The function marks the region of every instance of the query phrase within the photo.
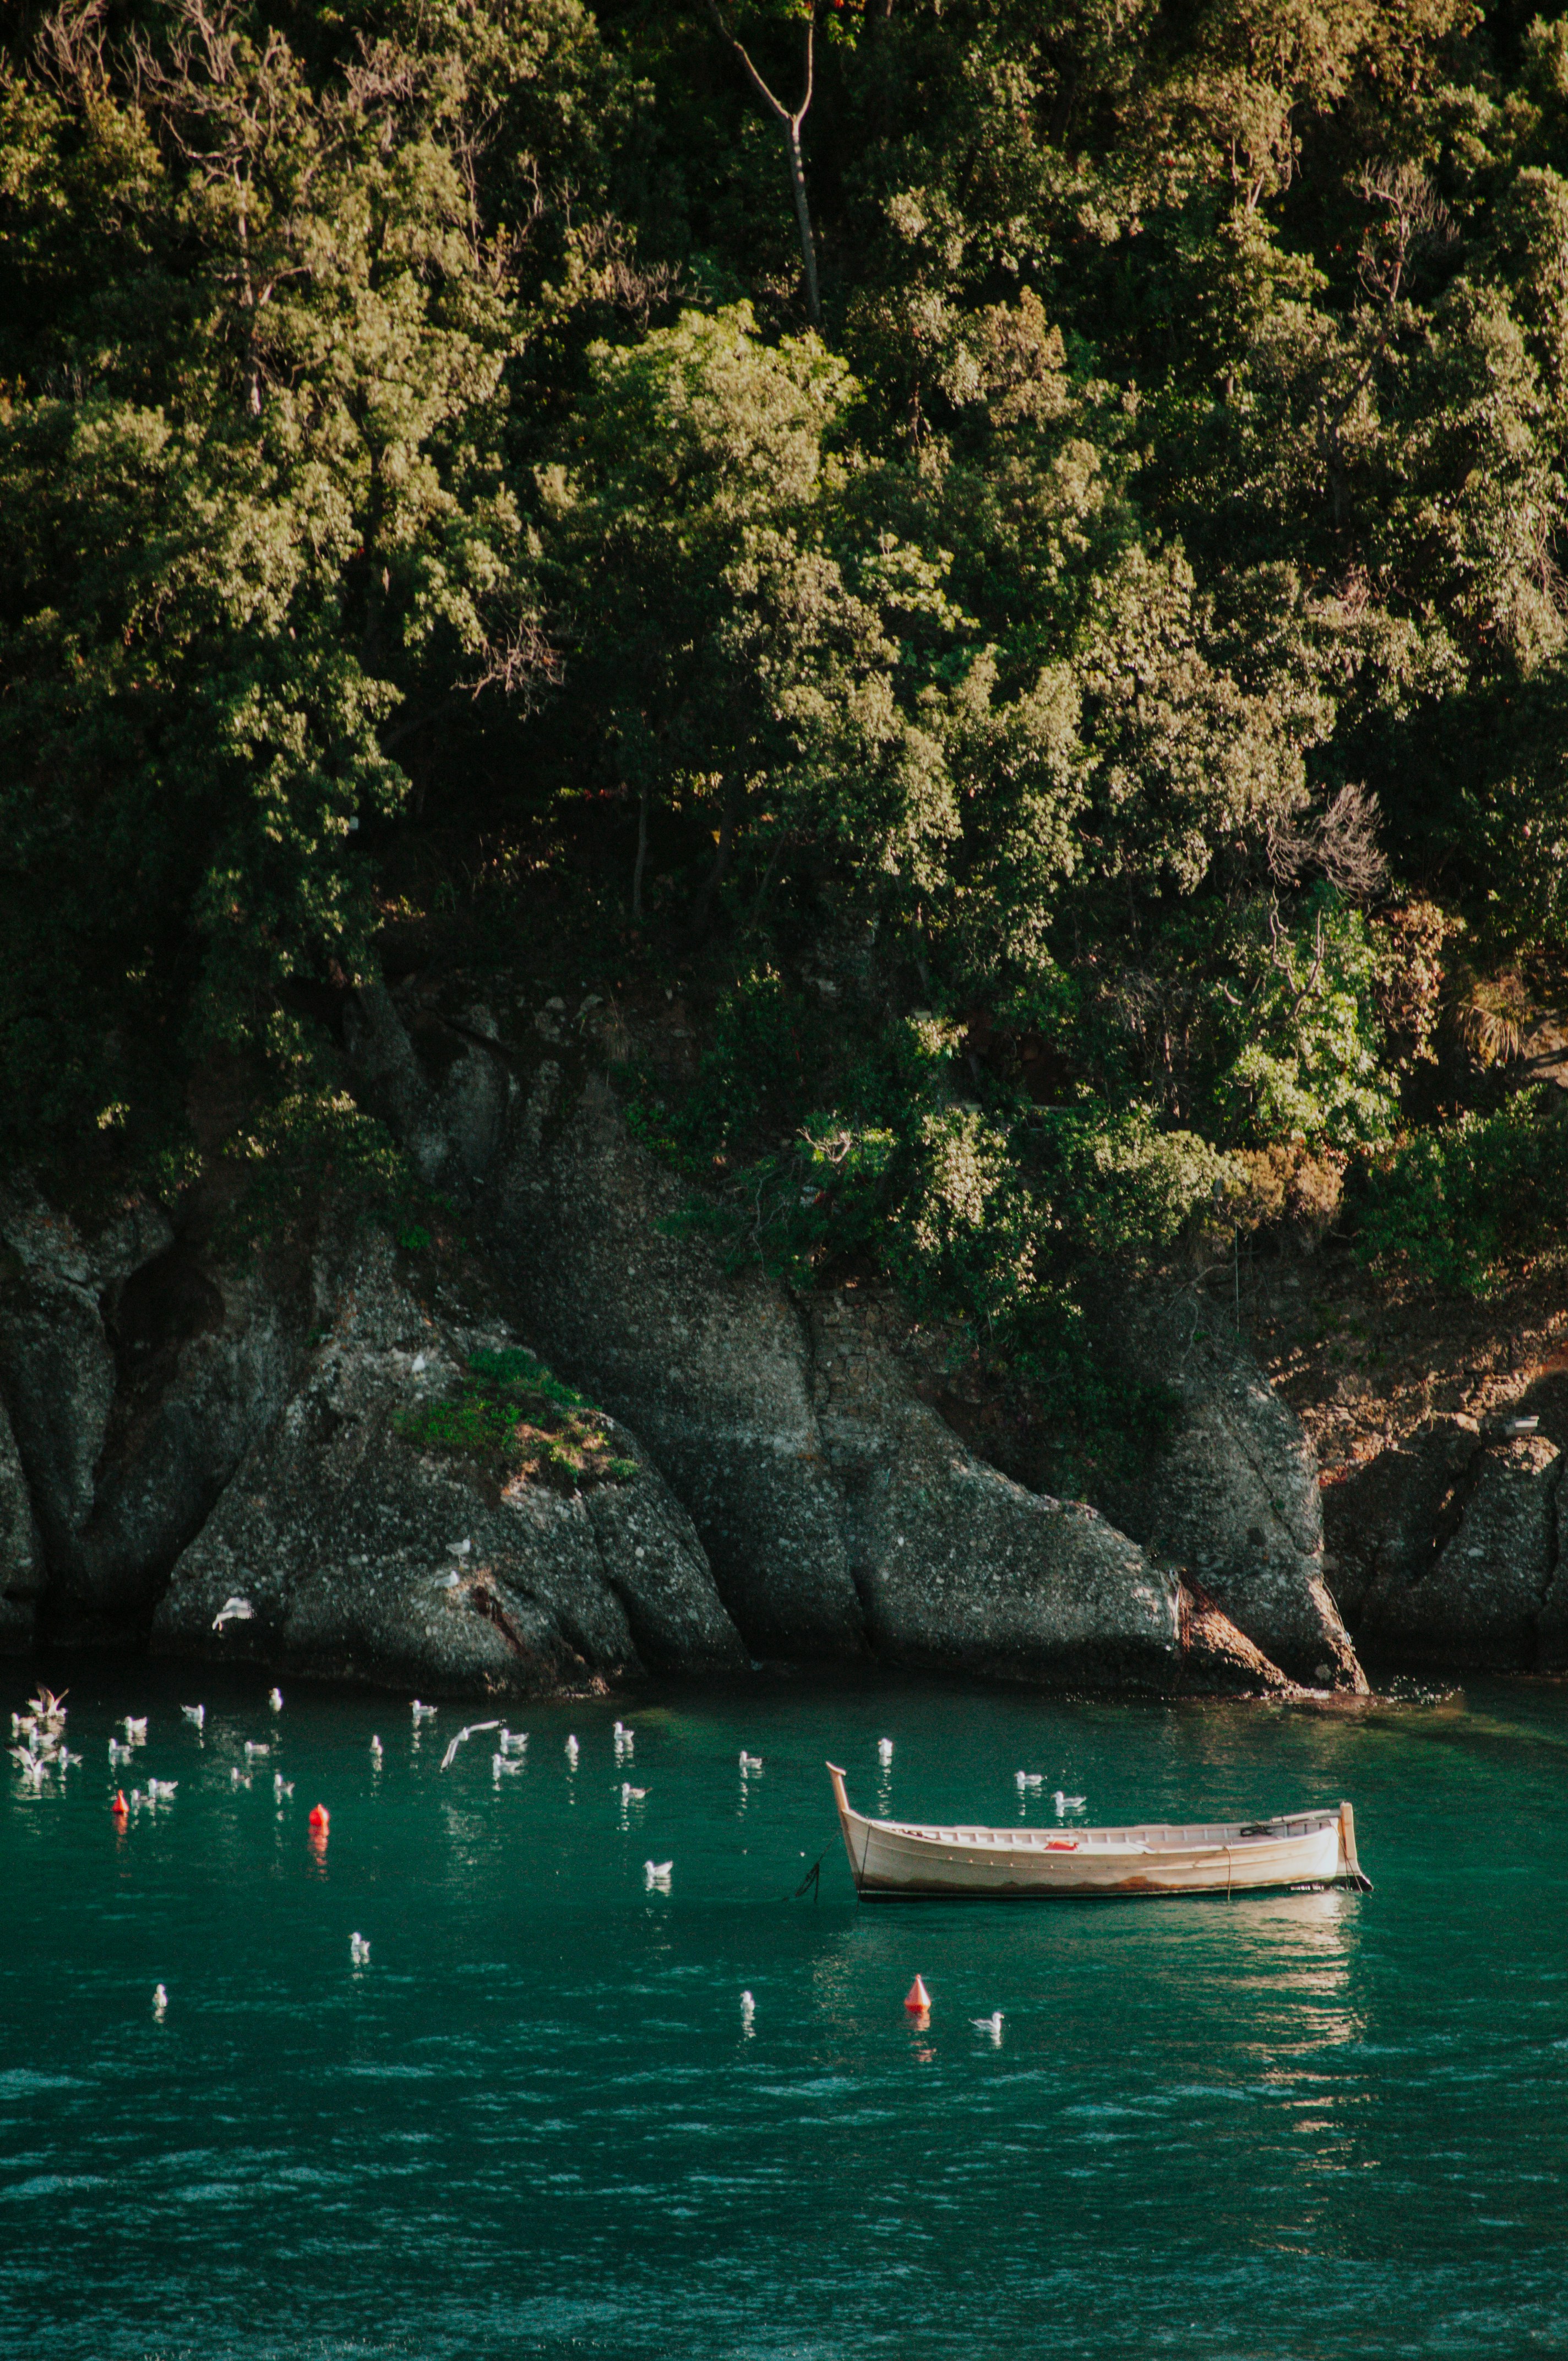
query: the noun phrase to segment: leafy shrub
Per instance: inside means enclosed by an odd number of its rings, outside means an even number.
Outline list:
[[[1400,1261],[1441,1286],[1479,1295],[1496,1284],[1505,1259],[1538,1251],[1568,1227],[1568,1119],[1540,1087],[1523,1091],[1493,1114],[1470,1113],[1406,1139],[1369,1174],[1359,1225],[1358,1250],[1365,1261]]]
[[[327,1196],[350,1208],[358,1219],[400,1233],[408,1230],[423,1195],[400,1149],[381,1122],[363,1112],[346,1092],[309,1080],[263,1106],[232,1147],[244,1170],[245,1186],[228,1223],[233,1236],[276,1244]]]
[[[466,1376],[459,1396],[418,1403],[397,1417],[397,1431],[412,1448],[473,1457],[499,1484],[536,1478],[573,1491],[589,1483],[627,1481],[637,1473],[637,1463],[611,1455],[599,1411],[524,1348],[509,1347],[469,1355]]]

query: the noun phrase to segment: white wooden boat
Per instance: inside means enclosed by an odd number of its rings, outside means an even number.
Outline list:
[[[854,1811],[848,1802],[842,1769],[828,1764],[856,1891],[862,1898],[1019,1897],[1233,1894],[1341,1883],[1371,1891],[1357,1861],[1353,1806],[1343,1801],[1337,1810],[1281,1816],[1264,1822],[1178,1826],[1161,1823],[1110,1828],[992,1828],[905,1824],[871,1819]]]

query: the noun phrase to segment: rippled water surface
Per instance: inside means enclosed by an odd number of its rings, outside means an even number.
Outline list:
[[[292,1686],[275,1719],[259,1681],[224,1686],[135,1667],[74,1677],[69,1730],[84,1764],[35,1796],[6,1772],[0,1836],[0,2352],[68,2361],[148,2356],[1345,2356],[1568,2353],[1568,1697],[1549,1687],[1473,1688],[1462,1701],[1347,1714],[1059,1700],[952,1686],[793,1685],[525,1711],[527,1769],[498,1779],[486,1734],[438,1768],[462,1712],[448,1706],[415,1737],[407,1702]],[[1092,1817],[1242,1816],[1353,1797],[1373,1893],[1234,1901],[856,1907],[832,1819],[823,1757],[849,1765],[854,1800],[904,1816],[1016,1819],[1018,1767],[1087,1795]],[[116,1832],[106,1800],[154,1776],[178,1782],[176,1798]],[[106,1784],[112,1719],[147,1712],[148,1742]],[[901,2002],[916,1970],[934,1995],[929,2029],[912,2028]],[[305,1815],[319,1799],[332,1815],[325,1850],[312,1849]],[[635,1726],[633,1763],[614,1759],[615,1713]],[[668,1894],[645,1889],[647,1859],[673,1861]],[[201,1695],[210,1708],[203,1739],[178,1713]],[[826,1847],[818,1900],[794,1890]],[[271,1745],[236,1788],[246,1739]],[[14,1665],[0,1686],[7,1712],[27,1686]],[[970,2024],[1001,2008],[999,2044]]]

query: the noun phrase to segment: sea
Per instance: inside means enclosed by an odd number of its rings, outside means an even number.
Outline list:
[[[7,1760],[0,1790],[0,2355],[75,2361],[1031,2361],[1036,2356],[1216,2356],[1230,2361],[1568,2352],[1568,1690],[1524,1682],[1398,1692],[1359,1708],[1104,1699],[934,1680],[763,1672],[734,1686],[507,1708],[527,1746],[497,1761],[499,1709],[289,1681],[274,1711],[266,1675],[80,1659],[45,1669],[67,1686],[69,1767],[35,1785]],[[824,1766],[844,1764],[853,1802],[882,1816],[1012,1824],[1255,1817],[1352,1799],[1371,1891],[1209,1899],[858,1905]],[[0,1664],[0,1715],[25,1709],[31,1666]],[[916,1974],[931,1995],[925,2018],[904,2005]]]

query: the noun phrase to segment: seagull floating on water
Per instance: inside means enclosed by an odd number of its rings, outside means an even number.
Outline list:
[[[973,2028],[978,2032],[989,2035],[993,2042],[1000,2045],[1004,2019],[1003,2012],[998,2008],[990,2017],[971,2021]]]
[[[575,1768],[578,1759],[580,1751],[578,1741],[575,1735],[569,1735],[565,1742],[565,1749],[570,1767]]]
[[[1062,1790],[1053,1791],[1051,1799],[1059,1817],[1066,1812],[1082,1810],[1086,1806],[1087,1797],[1080,1795],[1068,1795]]]
[[[645,1862],[645,1888],[650,1891],[670,1891],[674,1860],[658,1864],[650,1860]]]
[[[885,1767],[891,1765],[894,1755],[894,1741],[885,1737],[879,1740],[878,1748],[880,1763]]]
[[[133,1749],[130,1744],[117,1741],[112,1736],[108,1742],[109,1760],[112,1766],[131,1762],[133,1755]]]
[[[280,1802],[288,1796],[291,1796],[294,1791],[294,1782],[285,1780],[280,1771],[274,1773],[274,1787],[275,1798]]]
[[[499,1719],[493,1719],[477,1724],[466,1726],[458,1731],[449,1743],[440,1765],[443,1772],[449,1768],[460,1746],[470,1737],[482,1731],[500,1729]]]
[[[760,1773],[763,1768],[763,1758],[750,1754],[743,1748],[740,1754],[740,1768],[743,1775],[753,1772]]]
[[[271,1750],[269,1742],[246,1741],[245,1745],[245,1752],[248,1761],[257,1757],[269,1754]]]
[[[373,1733],[370,1741],[370,1751],[373,1757],[379,1761],[383,1754],[384,1750],[378,1735]]]
[[[526,1768],[525,1758],[520,1755],[509,1755],[495,1752],[491,1757],[492,1777],[498,1781],[502,1773],[515,1774]]]
[[[139,1719],[126,1716],[123,1724],[127,1741],[133,1744],[145,1741],[148,1730],[148,1720],[145,1716]]]
[[[740,2004],[743,2031],[750,2034],[753,2028],[755,2010],[755,2003],[752,1993],[748,1990],[743,1990],[740,1995]]]
[[[646,1788],[637,1787],[623,1782],[620,1792],[622,1806],[631,1803],[645,1800],[649,1792]]]
[[[369,1941],[356,1930],[351,1936],[351,1964],[357,1967],[366,1965],[369,1963],[371,1948]]]
[[[153,1803],[172,1800],[177,1790],[178,1781],[160,1781],[155,1778],[148,1781],[148,1800]]]
[[[183,1717],[200,1730],[203,1729],[206,1710],[204,1704],[182,1705],[181,1710]]]
[[[231,1766],[231,1785],[236,1788],[244,1787],[247,1789],[251,1786],[251,1778],[241,1772],[237,1765]]]
[[[275,1686],[269,1693],[269,1702],[271,1711],[275,1714],[280,1714],[283,1709],[284,1700],[280,1689]]]
[[[11,1748],[12,1759],[17,1765],[25,1780],[36,1787],[41,1785],[42,1778],[50,1767],[49,1759],[24,1746]]]
[[[618,1764],[630,1760],[634,1752],[634,1731],[618,1719],[614,1724],[613,1736],[615,1756]]]
[[[162,2021],[167,2012],[169,1998],[166,1988],[160,1981],[155,1987],[152,2004],[152,2012],[156,2020]]]
[[[416,1697],[411,1700],[411,1718],[416,1725],[424,1719],[433,1718],[439,1711],[437,1707],[424,1704]]]
[[[228,1622],[254,1620],[256,1611],[250,1600],[239,1596],[231,1596],[214,1617],[212,1629],[218,1631]]]
[[[1037,1790],[1043,1786],[1043,1774],[1032,1774],[1020,1770],[1015,1774],[1015,1784],[1019,1793],[1030,1789]]]
[[[525,1751],[528,1744],[528,1732],[513,1732],[503,1725],[498,1741],[498,1750],[504,1755],[520,1755]]]

